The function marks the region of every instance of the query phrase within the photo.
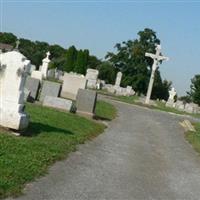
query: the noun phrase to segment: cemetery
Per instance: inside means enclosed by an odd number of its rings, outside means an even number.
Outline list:
[[[93,1],[73,2],[51,2],[29,1],[14,2],[1,1],[0,6],[1,13],[0,50],[0,199],[15,200],[65,200],[108,200],[185,199],[200,199],[200,77],[198,58],[200,50],[198,43],[199,33],[196,21],[199,15],[197,3],[178,2],[174,3],[144,2],[140,4],[134,1],[126,2],[99,2]],[[172,21],[175,25],[172,32],[170,28]],[[146,25],[157,27],[156,31]],[[136,30],[139,26],[143,30]]]
[[[82,144],[87,140],[94,137],[103,132],[106,126],[102,123],[91,119],[95,116],[96,119],[111,120],[116,116],[116,109],[111,104],[98,100],[96,91],[86,89],[86,79],[82,76],[65,73],[63,79],[63,87],[61,82],[53,82],[46,79],[49,61],[48,57],[44,59],[40,70],[31,72],[31,63],[19,51],[17,47],[16,49],[0,54],[0,86],[1,94],[0,111],[1,118],[0,123],[1,127],[0,142],[5,145],[0,147],[1,157],[1,162],[7,163],[11,158],[13,162],[6,166],[0,166],[0,172],[1,183],[6,187],[0,189],[0,198],[10,195],[19,194],[25,183],[32,180],[36,177],[45,173],[49,165],[53,163],[58,159],[65,158],[68,153],[75,150],[77,144]],[[78,116],[75,112],[80,113],[88,118]],[[7,176],[13,176],[8,182]],[[15,156],[10,158],[14,152]],[[36,159],[28,159],[33,157]],[[35,167],[32,170],[31,166]]]

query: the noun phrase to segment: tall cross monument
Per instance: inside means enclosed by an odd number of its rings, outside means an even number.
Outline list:
[[[147,93],[146,98],[146,99],[145,103],[148,104],[149,104],[149,103],[151,96],[154,80],[155,74],[155,72],[158,67],[159,62],[165,60],[169,60],[169,58],[161,55],[161,45],[157,45],[156,48],[156,54],[149,53],[145,53],[145,56],[148,57],[152,58],[154,61],[152,66],[152,70],[149,84]]]

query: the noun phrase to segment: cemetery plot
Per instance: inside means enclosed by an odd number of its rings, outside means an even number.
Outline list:
[[[0,133],[0,144],[0,198],[21,193],[24,184],[45,173],[49,165],[59,159],[65,158],[68,153],[75,150],[77,144],[83,143],[86,140],[94,137],[103,132],[105,127],[103,124],[72,114],[63,112],[33,104],[27,103],[26,112],[32,117],[28,128],[26,132],[27,137],[17,137],[12,135],[5,131]],[[97,115],[103,109],[108,111],[114,108],[106,103],[106,109],[102,103],[99,108],[97,104]]]

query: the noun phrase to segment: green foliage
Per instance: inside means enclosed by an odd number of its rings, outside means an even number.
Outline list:
[[[32,64],[36,65],[37,69],[39,68],[39,67],[42,63],[43,58],[46,56],[46,52],[50,50],[50,56],[51,62],[49,67],[52,68],[57,68],[59,69],[67,72],[74,71],[78,73],[85,74],[87,69],[87,68],[91,67],[92,68],[97,68],[101,61],[99,60],[94,56],[89,55],[89,50],[85,49],[86,50],[77,50],[75,46],[72,46],[68,48],[70,49],[65,49],[57,44],[51,45],[45,42],[35,41],[34,43],[33,41],[21,38],[20,40],[19,51],[24,55],[30,60]],[[10,44],[14,46],[16,45],[17,37],[11,33],[0,33],[0,42],[3,43]]]
[[[189,103],[193,102],[192,101],[191,97],[188,95],[184,96],[182,96],[178,98],[181,102],[182,100],[184,104]]]
[[[32,104],[28,104],[26,107],[26,111],[31,115],[31,121],[27,133],[32,135],[29,137],[17,137],[1,131],[0,138],[0,198],[4,198],[8,196],[19,194],[23,188],[24,184],[33,180],[47,171],[48,166],[57,160],[65,158],[69,152],[74,151],[77,145],[84,142],[86,140],[95,137],[103,131],[105,127],[104,125],[73,114],[62,112]],[[104,109],[101,104],[101,108],[96,109]]]
[[[160,99],[168,100],[169,94],[169,92],[168,92],[171,88],[172,83],[167,81],[167,80],[162,81],[162,79],[160,75],[160,72],[157,70],[155,74],[154,85],[152,92],[151,98],[153,99],[157,99],[162,100]]]
[[[146,94],[152,67],[153,61],[151,58],[145,56],[145,52],[155,53],[155,45],[160,44],[160,40],[157,38],[156,33],[152,30],[147,28],[142,31],[138,32],[139,38],[134,40],[128,40],[128,41],[116,44],[115,48],[117,49],[117,53],[108,53],[106,57],[118,70],[122,71],[123,75],[122,80],[122,86],[126,86],[128,85],[132,86],[134,90],[138,92],[138,94]],[[166,91],[166,86],[168,89],[169,83],[163,82],[160,75],[160,71],[157,71],[155,79],[154,91],[152,95],[153,98],[162,98],[166,99],[168,95],[168,91]]]
[[[190,89],[191,89],[189,93],[188,93],[190,96],[193,102],[198,104],[199,106],[200,104],[200,74],[196,75],[195,74],[194,78],[191,79],[191,84]]]
[[[200,153],[200,123],[195,123],[194,125],[197,132],[193,133],[195,132],[190,132],[190,131],[185,134],[185,136],[186,140],[190,143],[197,152]]]
[[[100,64],[98,68],[99,72],[99,78],[103,80],[105,80],[106,83],[110,83],[114,84],[116,76],[117,71],[115,67],[114,69],[113,63],[112,65],[111,62],[102,62],[102,64]]]
[[[64,66],[64,70],[67,72],[73,71],[74,68],[76,63],[77,55],[77,48],[76,50],[75,46],[71,46],[67,51],[66,56],[66,61]]]
[[[86,74],[87,67],[89,55],[89,51],[88,50],[84,50],[84,51],[81,50],[79,51],[78,52],[75,66],[73,71],[78,73],[81,74]]]
[[[15,46],[16,44],[17,38],[14,34],[10,33],[6,33],[0,32],[0,43],[11,44],[9,45]]]
[[[88,65],[87,63],[88,67],[88,68],[97,69],[101,64],[102,63],[101,60],[100,60],[95,56],[89,56],[88,61]]]

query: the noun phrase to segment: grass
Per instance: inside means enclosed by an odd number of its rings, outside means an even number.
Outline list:
[[[185,134],[185,136],[186,140],[190,143],[197,152],[200,153],[200,123],[195,123],[194,125],[197,132],[193,133],[195,132],[190,132],[190,131]]]
[[[113,94],[111,94],[106,91],[99,91],[100,94],[106,95],[110,97],[112,99],[127,103],[132,104],[138,105],[139,106],[146,107],[150,109],[154,109],[163,111],[168,112],[169,112],[182,115],[188,115],[196,118],[200,118],[200,114],[195,114],[189,113],[182,111],[180,111],[174,108],[168,107],[165,106],[165,103],[157,101],[156,104],[158,105],[154,106],[156,105],[147,105],[137,101],[139,98],[139,97],[135,95],[136,96],[125,97],[127,96],[117,96]]]
[[[107,120],[111,120],[115,118],[117,114],[117,110],[116,109],[112,104],[102,101],[97,101],[96,110],[95,108],[96,118],[98,119]]]
[[[0,139],[0,198],[4,198],[8,196],[15,196],[20,194],[25,184],[46,173],[49,166],[51,164],[58,160],[65,158],[69,152],[73,152],[78,144],[84,143],[84,141],[92,138],[103,132],[105,126],[102,124],[73,114],[57,111],[56,110],[31,104],[26,104],[26,112],[30,114],[31,118],[30,125],[26,132],[26,134],[31,136],[23,136],[17,137],[10,134],[5,130],[1,130]],[[103,102],[98,102],[97,109],[98,115],[104,117],[111,119],[116,114],[113,107]]]

